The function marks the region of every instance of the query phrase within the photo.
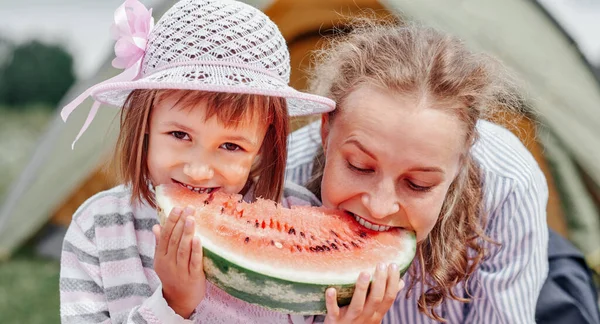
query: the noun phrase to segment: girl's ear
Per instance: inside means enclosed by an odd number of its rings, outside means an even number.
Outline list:
[[[330,121],[329,114],[325,113],[321,115],[321,135],[323,151],[326,151],[327,145],[327,139],[329,134],[330,126]]]

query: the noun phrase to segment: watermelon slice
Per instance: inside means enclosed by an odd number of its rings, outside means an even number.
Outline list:
[[[338,292],[338,304],[349,305],[354,289],[355,283],[361,271],[373,273],[378,262],[398,264],[401,276],[407,270],[416,252],[416,239],[415,233],[395,228],[382,232],[373,231],[362,226],[352,217],[343,212],[319,207],[300,207],[284,208],[270,200],[259,199],[252,203],[243,202],[240,195],[229,195],[218,192],[210,194],[200,194],[176,184],[156,186],[156,196],[161,225],[174,206],[185,207],[190,205],[197,208],[195,215],[197,227],[196,234],[200,237],[204,252],[204,270],[208,280],[231,295],[243,300],[286,313],[305,314],[326,314],[325,291],[328,287],[335,287]]]

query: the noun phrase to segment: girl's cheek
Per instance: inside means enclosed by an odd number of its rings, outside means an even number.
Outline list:
[[[242,181],[245,183],[252,167],[255,156],[245,156],[239,158],[228,160],[230,161],[222,161],[218,166],[220,173],[230,180],[228,182],[238,182]]]
[[[221,169],[223,173],[229,175],[229,177],[236,178],[242,177],[248,175],[250,170],[250,164],[245,163],[243,164],[225,164],[221,166]]]

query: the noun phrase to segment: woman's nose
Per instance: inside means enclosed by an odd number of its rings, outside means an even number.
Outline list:
[[[184,165],[183,171],[185,175],[196,181],[209,180],[214,176],[214,171],[212,167],[207,163],[188,163]]]
[[[394,214],[398,213],[400,209],[400,205],[398,197],[395,188],[387,186],[382,186],[380,189],[373,192],[363,194],[361,198],[363,203],[369,211],[371,217],[378,219],[381,219]]]

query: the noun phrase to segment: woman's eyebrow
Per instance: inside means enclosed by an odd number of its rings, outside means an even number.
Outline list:
[[[412,168],[408,171],[426,172],[438,172],[443,174],[445,173],[441,168],[437,167],[414,167],[416,168]]]
[[[358,149],[362,151],[370,157],[375,160],[377,160],[374,154],[371,152],[365,147],[357,140],[353,138],[346,140],[344,144],[354,144]]]

